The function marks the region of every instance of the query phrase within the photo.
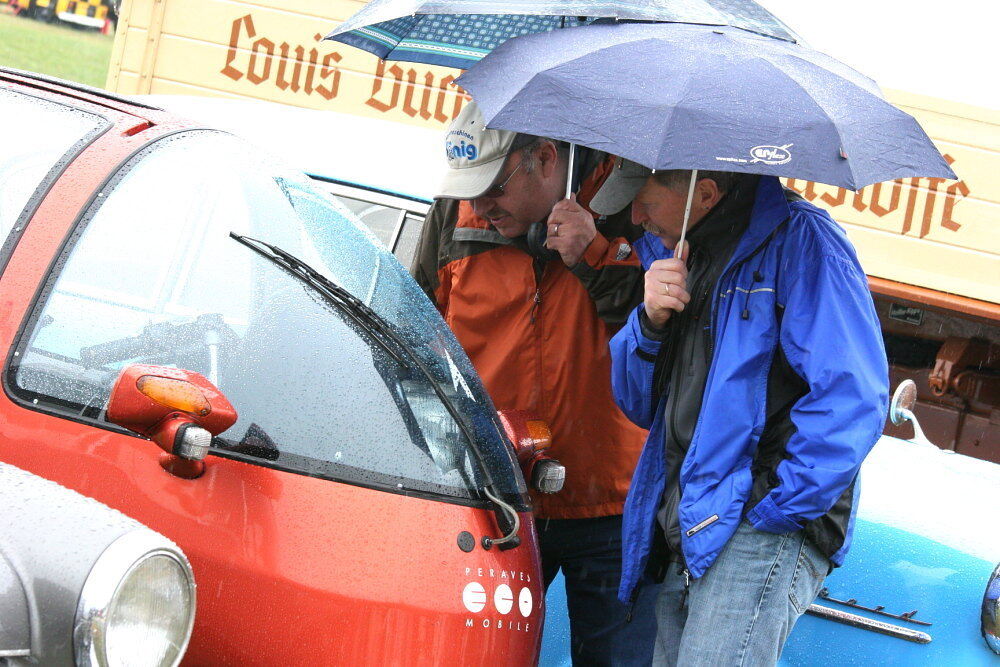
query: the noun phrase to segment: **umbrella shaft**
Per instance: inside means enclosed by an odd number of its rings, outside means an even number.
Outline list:
[[[567,174],[566,189],[566,199],[569,199],[572,193],[574,168],[575,150],[575,144],[570,142],[569,146]]]
[[[683,248],[690,216],[695,186],[697,179],[698,169],[692,170],[686,204],[680,238],[674,252],[674,256],[678,257]]]

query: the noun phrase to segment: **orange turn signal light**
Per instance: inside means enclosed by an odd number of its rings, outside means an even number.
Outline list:
[[[551,447],[552,437],[551,430],[546,422],[541,420],[527,420],[525,423],[529,438],[532,440],[535,450],[541,450]]]
[[[167,407],[194,415],[205,416],[211,412],[211,407],[208,400],[199,388],[186,381],[149,375],[138,378],[136,385],[140,392],[151,399]]]

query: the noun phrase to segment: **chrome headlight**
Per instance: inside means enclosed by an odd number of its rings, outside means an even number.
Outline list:
[[[1000,655],[1000,563],[991,575],[987,585],[982,604],[981,619],[981,632],[987,644],[994,653]]]
[[[185,652],[193,627],[195,608],[195,585],[190,565],[182,552],[167,541],[146,531],[133,531],[123,535],[110,544],[97,560],[86,579],[79,600],[74,628],[74,642],[77,665],[110,667],[122,665],[160,667],[176,665]]]

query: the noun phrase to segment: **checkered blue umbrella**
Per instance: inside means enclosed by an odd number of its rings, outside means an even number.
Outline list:
[[[533,0],[373,0],[325,38],[366,50],[383,59],[431,64],[466,69],[506,40],[518,36],[589,24],[598,19],[660,21],[732,26],[783,40],[798,41],[797,36],[777,18],[751,0]]]

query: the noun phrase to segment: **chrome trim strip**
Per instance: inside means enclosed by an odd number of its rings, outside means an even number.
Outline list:
[[[806,611],[807,614],[866,630],[876,632],[915,643],[924,644],[932,642],[932,637],[927,633],[896,625],[816,604],[812,604]]]
[[[392,254],[395,252],[400,239],[402,235],[404,225],[408,215],[408,211],[404,209],[400,209],[389,246],[389,250]]]

